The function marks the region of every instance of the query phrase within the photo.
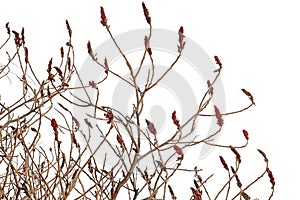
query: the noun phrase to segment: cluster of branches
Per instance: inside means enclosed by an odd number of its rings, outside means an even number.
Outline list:
[[[1,80],[8,79],[13,70],[19,70],[21,75],[17,76],[22,85],[20,96],[15,96],[15,102],[0,102],[0,199],[66,199],[71,196],[75,199],[115,199],[126,191],[128,199],[177,199],[175,186],[169,184],[170,178],[176,178],[176,172],[193,173],[195,178],[191,182],[190,199],[198,200],[205,199],[216,199],[222,195],[227,199],[250,199],[250,195],[246,191],[265,176],[269,177],[271,185],[269,200],[273,197],[275,181],[268,164],[268,158],[262,150],[258,150],[266,164],[262,172],[249,183],[241,183],[239,171],[242,161],[238,149],[248,146],[249,135],[246,129],[242,131],[245,141],[245,145],[237,146],[214,144],[211,139],[220,132],[224,124],[223,116],[243,112],[255,104],[252,94],[243,88],[242,92],[249,98],[249,105],[242,109],[228,113],[221,113],[216,104],[214,108],[214,114],[203,114],[203,110],[210,104],[214,94],[214,86],[219,77],[222,70],[222,63],[216,55],[215,62],[219,67],[215,72],[215,78],[207,81],[207,89],[194,113],[187,121],[181,122],[175,111],[169,114],[174,124],[174,132],[169,138],[163,141],[158,140],[155,122],[140,117],[143,111],[145,96],[159,84],[161,80],[168,75],[180,58],[185,46],[184,28],[180,27],[178,33],[178,55],[165,72],[158,78],[154,78],[155,67],[151,45],[152,28],[151,17],[146,5],[142,3],[143,12],[149,27],[149,35],[145,36],[145,49],[136,71],[114,38],[109,25],[103,6],[100,11],[102,25],[109,34],[123,58],[130,74],[130,80],[110,69],[107,58],[101,63],[94,53],[90,40],[87,44],[87,51],[89,55],[105,72],[105,76],[100,80],[92,80],[87,83],[81,81],[81,87],[71,87],[70,83],[74,78],[81,79],[74,62],[75,54],[72,42],[72,30],[67,20],[68,41],[60,50],[60,60],[55,61],[51,58],[45,70],[45,77],[38,76],[30,62],[31,58],[25,42],[25,33],[24,28],[19,32],[10,29],[9,23],[6,24],[7,38],[0,47],[1,54],[6,54],[8,60],[0,68]],[[201,178],[199,167],[189,169],[181,168],[184,157],[184,149],[205,143],[232,151],[236,161],[229,165],[224,158],[220,155],[220,167],[223,166],[228,175],[223,185],[214,196],[206,186],[211,177]],[[99,89],[109,76],[119,79],[132,87],[135,94],[135,102],[131,115],[126,115],[106,105],[99,105]],[[200,117],[217,117],[218,130],[207,137],[202,139],[195,137],[188,142],[183,140],[195,130],[195,121]],[[105,161],[100,164],[96,161],[95,154],[107,142],[114,150],[117,161],[114,166],[107,167]],[[70,110],[70,106],[83,107],[89,107],[94,110],[93,115],[88,115],[84,122],[78,121]],[[136,83],[147,56],[151,61],[151,66],[143,89]],[[81,97],[74,96],[73,91],[79,89],[87,90],[91,89],[97,91],[97,96],[94,103],[86,92],[88,101]],[[148,155],[152,156],[152,163],[156,166],[155,170],[142,169],[138,167],[139,162]],[[95,151],[90,146],[90,129],[96,129],[101,140]],[[4,50],[13,39],[15,48],[12,52]],[[170,149],[174,152],[166,158],[161,156],[163,152]],[[105,122],[102,126],[91,124],[90,119]],[[188,124],[192,124],[191,129],[183,134],[183,130]],[[145,153],[141,151],[141,147],[149,145],[149,150]],[[45,136],[50,147],[44,146],[42,140]],[[176,164],[170,167],[171,158],[176,158]],[[88,127],[88,132],[83,134],[81,127]],[[125,133],[130,137],[129,142],[123,139]],[[1,88],[1,97],[8,90]],[[233,181],[239,192],[234,191]],[[123,127],[126,133],[122,132],[119,127]],[[141,128],[144,125],[148,126],[146,130]],[[137,134],[137,138],[133,134],[133,129]],[[17,69],[12,63],[17,63]],[[27,77],[33,77],[30,82]],[[84,139],[79,142],[79,137]],[[142,136],[147,140],[141,140]],[[79,103],[71,100],[76,99]]]

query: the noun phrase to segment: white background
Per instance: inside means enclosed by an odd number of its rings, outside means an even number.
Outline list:
[[[250,1],[240,0],[181,1],[175,0],[168,0],[160,1],[151,0],[145,1],[151,14],[154,27],[177,31],[182,24],[185,28],[185,34],[203,47],[211,57],[218,55],[223,63],[224,70],[222,76],[222,80],[226,91],[227,109],[234,110],[243,105],[245,98],[241,92],[240,88],[247,88],[254,96],[257,106],[246,112],[234,117],[227,117],[221,142],[235,141],[233,137],[239,137],[242,128],[249,131],[251,140],[250,151],[255,154],[242,154],[242,159],[250,161],[247,169],[249,173],[259,163],[263,162],[260,158],[255,149],[260,148],[266,152],[270,160],[270,165],[276,180],[276,189],[274,199],[293,199],[298,196],[299,174],[299,157],[298,153],[299,137],[299,86],[300,28],[300,13],[297,1],[287,0],[283,1],[275,0],[271,1],[254,0]],[[86,44],[89,39],[97,46],[108,38],[100,23],[99,5],[104,6],[113,33],[117,34],[134,29],[147,27],[141,8],[141,1],[118,1],[114,0],[96,1],[73,1],[69,0],[63,1],[54,0],[50,1],[20,1],[13,0],[0,3],[0,29],[1,39],[6,32],[5,23],[9,21],[12,29],[20,31],[22,26],[26,27],[26,44],[29,49],[31,64],[41,68],[45,69],[50,58],[55,57],[59,58],[59,48],[67,41],[67,33],[65,27],[65,19],[68,19],[73,30],[73,44],[77,53],[77,66],[81,65],[86,57]],[[219,165],[218,155],[223,153],[215,150],[207,159],[196,162],[216,161],[211,166]],[[266,178],[264,189],[257,188],[258,193],[269,193],[268,181]],[[188,182],[186,186],[191,187],[193,182]]]

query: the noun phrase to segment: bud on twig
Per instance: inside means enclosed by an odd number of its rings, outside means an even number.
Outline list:
[[[95,89],[98,89],[97,84],[93,81],[89,81],[89,86],[90,86]]]
[[[180,146],[174,145],[173,147],[176,153],[181,156],[179,159],[180,160],[182,160],[184,156],[184,154],[182,150],[182,148],[178,147]]]
[[[62,46],[60,49],[61,58],[65,57],[64,56],[64,48]]]
[[[176,111],[175,110],[172,114],[172,118],[173,122],[177,127],[178,130],[180,127],[179,120],[178,120],[176,115]]]
[[[154,135],[158,134],[157,133],[157,132],[153,123],[152,123],[148,120],[146,118],[145,122],[146,120],[148,130]]]
[[[93,51],[92,50],[90,41],[88,41],[87,45],[88,53],[91,57],[93,55]]]
[[[209,79],[207,82],[207,83],[209,91],[208,91],[211,96],[213,95],[214,90],[212,89],[214,89]]]
[[[63,77],[63,75],[61,69],[57,67],[54,67],[54,68],[57,72],[62,79]]]
[[[248,97],[255,106],[255,104],[254,99],[251,93],[246,90],[247,89],[242,89],[242,91],[245,95],[249,96]]]
[[[268,168],[267,167],[267,171],[270,181],[271,185],[272,183],[272,188],[274,188],[275,184],[275,179],[273,175],[271,170]]]
[[[105,56],[104,62],[105,72],[107,75],[109,70],[107,58]]]
[[[228,166],[226,162],[222,156],[219,156],[221,162],[224,168],[228,171],[229,170]]]
[[[72,30],[69,24],[68,20],[66,20],[66,24],[68,31],[69,37],[73,36],[72,35]]]
[[[242,197],[246,200],[250,200],[250,196],[243,191],[241,193]]]
[[[214,58],[216,62],[216,64],[218,64],[220,68],[222,68],[222,64],[219,58],[217,57],[219,56],[214,56]]]
[[[13,30],[12,32],[15,36],[14,40],[17,47],[20,47],[22,45],[22,41],[20,37],[19,38],[19,33]]]
[[[202,200],[202,193],[198,190],[191,187],[191,188],[193,195],[193,200]]]
[[[148,10],[144,2],[142,2],[143,11],[147,22],[150,26],[151,24],[151,18]]]
[[[21,41],[23,44],[24,46],[25,42],[25,31],[24,27],[22,27],[21,36]]]
[[[172,200],[176,200],[176,197],[172,188],[169,184],[168,187],[168,188],[171,195]]]
[[[117,140],[121,147],[123,151],[127,148],[126,147],[123,139],[121,135],[119,134],[117,134]]]
[[[25,53],[24,51],[25,57],[25,63],[28,64],[29,63],[28,56],[28,49],[26,46],[24,49]]]
[[[222,118],[222,113],[221,115],[220,111],[217,106],[214,106],[215,111],[215,115],[218,121],[217,123],[221,128],[223,126],[224,122]]]
[[[184,30],[183,26],[181,26],[178,32],[179,37],[178,41],[179,39],[178,52],[181,53],[184,48],[186,42],[184,40],[185,36],[184,35]]]
[[[110,122],[111,124],[114,118],[114,116],[111,110],[108,110],[106,114],[105,113],[105,117],[106,117],[108,121],[107,120],[108,125]]]
[[[237,185],[240,189],[242,186],[242,184],[237,174],[236,173],[236,172],[232,166],[231,165],[231,170],[233,174],[234,172],[237,183]]]
[[[47,72],[50,73],[52,68],[52,62],[53,58],[51,58],[48,64]]]
[[[101,19],[101,23],[103,26],[107,26],[107,20],[104,9],[101,5],[100,9]]]
[[[241,157],[239,153],[238,152],[234,147],[230,146],[231,151],[236,155],[236,158],[239,163],[241,163]]]
[[[9,24],[9,22],[7,22],[5,26],[6,26],[7,32],[7,34],[11,35],[9,34],[11,34]]]
[[[268,162],[268,159],[266,155],[262,150],[258,149],[257,149],[260,154],[264,157],[265,162]]]
[[[248,139],[249,141],[249,135],[247,131],[246,130],[242,130],[243,132],[243,134],[247,141]]]

